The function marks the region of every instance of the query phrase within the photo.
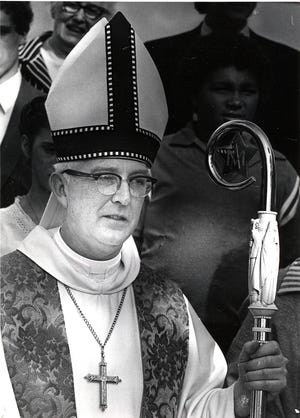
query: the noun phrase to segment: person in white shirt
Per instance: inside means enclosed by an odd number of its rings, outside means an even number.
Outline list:
[[[53,142],[51,135],[47,116],[45,108],[45,96],[38,96],[23,107],[20,119],[20,126],[22,145],[22,149],[26,157],[30,162],[32,177],[32,183],[29,191],[26,195],[16,197],[14,203],[7,207],[0,209],[0,256],[8,253],[16,249],[22,241],[39,222],[41,218],[50,194],[49,178],[56,160]]]
[[[54,21],[53,31],[48,31],[28,41],[25,45],[20,48],[19,55],[22,74],[34,87],[41,89],[44,93],[48,93],[51,84],[63,62],[72,49],[89,30],[89,29],[103,17],[109,18],[114,14],[115,8],[115,2],[69,2],[51,2],[51,15]]]
[[[226,371],[226,364],[220,349],[210,336],[181,291],[169,281],[141,264],[132,234],[138,222],[145,196],[150,194],[154,184],[150,169],[162,139],[168,116],[163,87],[156,68],[143,44],[130,24],[120,12],[109,21],[103,19],[82,39],[66,59],[48,95],[46,107],[57,156],[57,163],[50,179],[52,194],[40,224],[27,236],[18,249],[1,258],[2,299],[1,312],[0,376],[2,414],[11,417],[94,417],[123,418],[172,416],[176,417],[229,418],[248,416],[250,391],[254,389],[265,390],[275,396],[285,387],[286,362],[277,343],[269,342],[260,347],[257,342],[245,343],[240,356],[240,374],[236,383],[227,389],[222,388]],[[51,209],[51,200],[63,209],[63,220],[55,227],[55,214]]]
[[[23,194],[28,191],[30,184],[30,167],[26,165],[22,154],[20,136],[18,130],[18,124],[21,110],[24,104],[40,93],[23,79],[19,68],[18,51],[19,46],[23,43],[29,30],[33,15],[29,2],[0,2],[0,20],[1,28],[0,47],[1,51],[0,58],[0,133],[1,155],[1,207],[7,206],[14,201],[14,197],[18,194]]]

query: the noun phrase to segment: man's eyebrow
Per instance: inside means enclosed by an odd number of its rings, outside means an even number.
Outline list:
[[[149,171],[150,170],[144,169],[139,169],[141,170],[137,170],[131,173],[130,172],[130,176],[138,175],[149,176],[151,175]]]

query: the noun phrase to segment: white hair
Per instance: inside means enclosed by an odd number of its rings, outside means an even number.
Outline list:
[[[54,169],[54,173],[58,174],[62,174],[67,184],[69,184],[71,177],[66,174],[63,174],[64,171],[69,169],[73,169],[75,170],[80,168],[80,165],[81,161],[73,161],[69,162],[62,162],[56,163],[53,165]]]
[[[75,169],[80,167],[81,161],[69,161],[67,162],[59,162],[54,164],[54,167],[55,173],[61,173],[66,170],[71,169]]]

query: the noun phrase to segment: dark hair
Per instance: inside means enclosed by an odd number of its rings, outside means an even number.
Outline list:
[[[219,37],[215,35],[211,35],[203,37],[192,44],[185,56],[181,66],[178,69],[184,88],[189,90],[191,96],[210,73],[217,69],[232,66],[240,70],[248,70],[253,74],[257,81],[262,96],[268,95],[270,86],[270,64],[257,43],[254,41],[242,35],[231,37]]]
[[[37,134],[39,133],[40,129],[45,128],[49,129],[49,123],[45,107],[46,96],[37,96],[24,106],[21,112],[19,126],[20,133],[26,135],[30,141],[31,148]]]
[[[194,2],[194,6],[198,13],[203,14],[208,14],[211,9],[212,5],[214,6],[214,5],[218,6],[219,4],[220,3],[212,2]],[[250,3],[253,5],[253,9],[255,8],[257,3],[255,2],[247,2],[249,5]]]
[[[208,11],[209,6],[209,2],[194,2],[194,6],[197,11],[201,14],[206,14]]]
[[[30,2],[24,1],[0,1],[0,10],[4,12],[9,15],[15,27],[16,32],[21,35],[27,35],[30,29],[31,24],[33,19],[33,14]]]

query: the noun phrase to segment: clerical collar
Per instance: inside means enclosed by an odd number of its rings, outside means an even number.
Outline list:
[[[120,253],[112,259],[107,261],[96,261],[87,259],[77,254],[67,246],[59,235],[58,228],[47,230],[38,225],[22,242],[17,249],[23,253],[38,265],[45,271],[65,285],[80,292],[92,294],[110,294],[119,292],[132,283],[138,275],[140,268],[140,258],[132,235],[124,242]]]
[[[104,280],[117,271],[120,266],[121,260],[121,251],[113,258],[108,260],[102,261],[95,260],[89,259],[80,255],[74,251],[66,244],[61,235],[60,229],[58,229],[54,235],[54,240],[61,251],[64,255],[73,265],[76,270],[81,273],[88,277],[94,277],[100,280]]]
[[[203,36],[207,36],[213,33],[212,30],[209,25],[208,26],[205,20],[204,20],[201,25],[200,30],[200,35]],[[245,25],[238,33],[247,37],[250,37],[250,30],[248,25]]]

